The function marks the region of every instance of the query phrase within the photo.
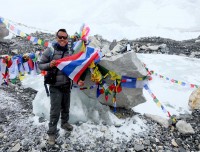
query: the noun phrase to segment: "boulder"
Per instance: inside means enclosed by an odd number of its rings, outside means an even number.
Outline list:
[[[145,112],[145,116],[157,122],[164,127],[167,128],[169,127],[169,123],[168,120],[160,116],[150,114],[146,114]]]
[[[119,44],[118,44],[110,51],[114,54],[118,54],[121,50],[122,46]]]
[[[194,90],[191,95],[190,95],[188,104],[191,109],[200,109],[200,88],[199,88],[195,90]]]
[[[7,29],[5,24],[1,23],[0,24],[0,39],[2,39],[7,36],[9,35],[9,30]]]
[[[195,132],[191,125],[192,124],[190,124],[183,120],[179,120],[176,124],[176,127],[179,132],[183,134],[194,134]]]
[[[116,72],[118,75],[123,76],[127,76],[136,78],[138,77],[142,77],[147,75],[147,73],[141,62],[133,51],[131,51],[126,53],[117,55],[109,58],[102,58],[102,59],[99,64],[109,70],[112,71]],[[133,107],[146,101],[143,95],[143,88],[127,88],[123,87],[121,92],[117,93],[116,97],[117,107],[123,107],[128,109]],[[105,100],[105,95],[103,94],[98,97],[98,100],[103,104],[110,105],[108,106],[113,106],[112,97],[112,95],[109,95],[108,101]],[[96,99],[96,87],[95,89],[91,89],[83,90],[84,93],[88,96],[94,99]],[[94,85],[94,81],[93,83],[90,78],[91,76],[89,73],[86,77],[85,82],[86,86],[90,86]],[[113,81],[108,78],[109,79],[105,79],[106,83],[109,85],[113,83]]]
[[[113,48],[117,45],[117,41],[116,40],[112,40],[114,41],[110,44],[109,49],[109,50],[113,50]]]
[[[105,43],[103,46],[102,43],[98,40],[102,37],[98,37],[90,36],[89,39],[91,42],[89,45],[95,48],[97,48],[101,49],[103,55],[109,52],[110,52],[109,47],[110,46]]]
[[[195,40],[195,43],[200,43],[200,40]]]
[[[90,36],[89,39],[91,41],[89,45],[95,48],[101,48],[101,43],[100,42],[96,37]]]

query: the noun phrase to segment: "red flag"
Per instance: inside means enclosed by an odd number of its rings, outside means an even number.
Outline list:
[[[28,36],[27,39],[28,40],[30,41],[31,37],[32,36]]]
[[[34,64],[31,58],[29,58],[28,63],[29,66],[32,71],[34,68]]]

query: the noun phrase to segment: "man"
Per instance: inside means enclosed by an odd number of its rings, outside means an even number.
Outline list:
[[[55,82],[49,85],[50,97],[51,108],[50,111],[50,116],[49,129],[47,133],[49,136],[48,142],[51,146],[55,144],[56,135],[57,131],[57,124],[59,120],[60,115],[61,113],[61,128],[62,128],[68,131],[72,131],[73,130],[73,126],[72,125],[68,123],[69,117],[70,100],[71,84],[71,80],[58,69],[56,68],[56,64],[55,60],[74,54],[73,53],[68,47],[68,35],[65,29],[59,29],[57,33],[56,34],[56,38],[57,42],[53,45],[54,50],[53,51],[49,48],[45,50],[40,60],[39,64],[39,68],[48,72],[54,71],[55,77]],[[77,85],[83,85],[83,81],[79,81]]]

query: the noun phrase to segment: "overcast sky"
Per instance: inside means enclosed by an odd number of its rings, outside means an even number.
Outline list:
[[[124,38],[133,39],[145,36],[159,36],[176,39],[184,39],[196,37],[200,34],[200,22],[199,18],[200,10],[199,8],[200,4],[200,0],[138,0],[98,0],[72,0],[19,0],[15,1],[11,0],[0,0],[1,7],[0,10],[0,16],[18,22],[28,25],[53,31],[55,31],[59,28],[66,28],[72,35],[76,30],[77,32],[84,22],[90,26],[92,35],[96,34],[100,34],[104,37],[110,39],[120,39]]]

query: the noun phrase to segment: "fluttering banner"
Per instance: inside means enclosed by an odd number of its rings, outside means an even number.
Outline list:
[[[15,83],[15,81],[18,77],[21,82],[24,78],[26,73],[30,74],[31,73],[34,75],[40,74],[40,71],[38,67],[38,59],[40,55],[40,53],[27,53],[23,55],[18,55],[12,56],[12,57],[7,55],[3,57],[0,57],[0,85],[4,84],[8,85],[9,82]]]
[[[99,50],[92,47],[87,46],[85,52],[82,52],[82,51],[70,56],[68,56],[58,60],[56,60],[56,64],[57,68],[63,72],[66,75],[74,81],[77,82],[82,74],[93,61],[97,58],[99,58],[98,51],[99,53]]]
[[[12,20],[4,18],[4,20],[8,21],[7,22],[15,24],[21,26],[25,27],[29,29],[35,29],[33,30],[43,31],[51,33],[55,33],[55,31],[47,30],[48,29],[43,29],[31,26],[26,25],[22,23],[16,22]],[[2,18],[1,15],[0,18]],[[1,20],[0,22],[1,24]]]
[[[148,86],[149,85],[145,84],[144,87],[153,99],[153,100],[156,104],[157,106],[161,108],[164,113],[167,113],[168,117],[172,117],[171,116],[170,112],[165,109],[165,108],[157,98],[152,92]]]
[[[152,70],[150,70],[146,67],[145,63],[144,65],[145,67],[148,73],[148,74],[157,76],[158,77],[161,79],[163,79],[171,82],[172,83],[180,85],[184,87],[195,88],[200,88],[200,85],[192,84],[177,80],[173,79],[170,78],[159,74]]]
[[[126,76],[122,76],[121,85],[122,87],[131,88],[143,88],[145,83],[146,83],[147,80],[145,78],[144,80],[139,78],[134,78]]]
[[[1,17],[0,18],[0,22],[4,23],[6,26],[8,30],[9,30],[14,34],[18,36],[25,37],[27,38],[27,40],[31,41],[35,44],[37,44],[47,47],[52,47],[52,43],[51,43],[47,41],[45,41],[41,39],[39,39],[35,37],[29,35],[16,28],[16,27],[9,23],[9,21]]]
[[[13,34],[23,37],[26,37],[27,35],[27,34],[16,28],[12,25],[9,23],[9,21],[1,17],[0,18],[0,22],[4,23],[6,25],[7,29],[13,32]]]

